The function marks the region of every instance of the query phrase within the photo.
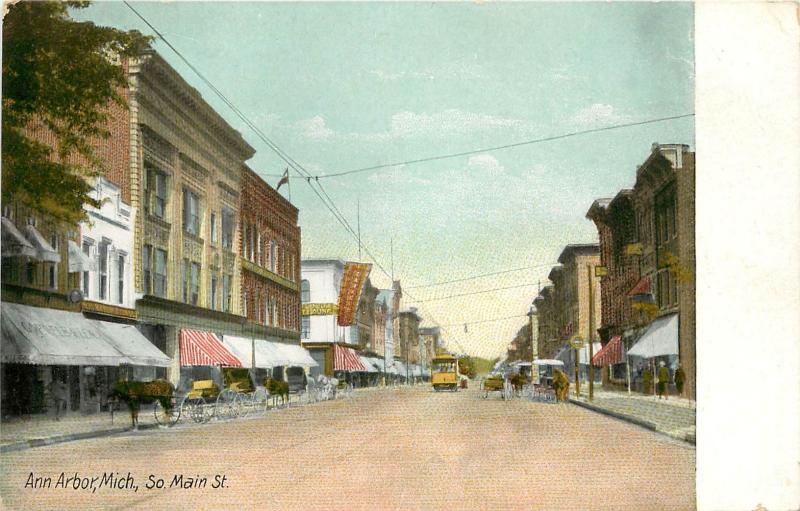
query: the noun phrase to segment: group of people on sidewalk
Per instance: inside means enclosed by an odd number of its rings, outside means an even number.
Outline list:
[[[561,402],[566,401],[569,392],[570,382],[565,372],[560,369],[556,369],[553,375],[552,386],[555,391],[557,401]],[[667,390],[670,382],[670,374],[669,370],[666,366],[665,362],[660,361],[657,376],[657,384],[656,388],[659,399],[668,399],[669,394]],[[685,374],[682,368],[678,366],[674,375],[674,381],[678,395],[682,394],[685,381]],[[652,380],[648,377],[649,370],[645,370],[645,383]],[[647,395],[649,392],[649,383],[647,383],[644,390]]]

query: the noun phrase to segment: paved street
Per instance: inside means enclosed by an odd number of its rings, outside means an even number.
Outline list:
[[[266,417],[83,441],[3,455],[2,496],[5,509],[84,509],[97,506],[125,509],[212,509],[230,508],[289,509],[623,509],[693,509],[695,451],[691,446],[572,405],[553,405],[516,400],[480,399],[475,389],[456,394],[431,392],[427,387],[367,390],[348,400],[329,401],[270,413]],[[77,470],[79,477],[101,477],[108,472],[131,473],[138,490],[106,488],[96,491],[55,488],[61,471],[72,477]],[[205,488],[188,489],[169,487],[174,475],[209,478]],[[37,477],[52,477],[51,488],[25,489],[30,471]],[[164,489],[145,489],[150,474],[165,480]],[[212,489],[216,473],[226,476],[224,487]]]

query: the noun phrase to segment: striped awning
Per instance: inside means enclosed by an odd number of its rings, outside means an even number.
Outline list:
[[[333,344],[334,356],[334,371],[359,372],[363,372],[365,369],[357,353],[353,349]]]
[[[592,359],[592,365],[599,367],[603,367],[624,362],[623,347],[620,336],[614,336],[600,351],[596,353]]]
[[[241,367],[242,365],[239,359],[229,351],[215,334],[209,332],[186,329],[181,329],[179,342],[181,366],[212,366]]]

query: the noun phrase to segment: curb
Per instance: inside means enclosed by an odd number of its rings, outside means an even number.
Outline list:
[[[56,444],[80,440],[105,437],[111,436],[132,431],[130,427],[124,427],[112,429],[86,432],[72,434],[52,437],[32,439],[27,441],[17,442],[0,446],[0,454],[16,452],[33,448],[48,446]],[[148,424],[139,426],[139,431],[144,430],[155,429],[159,426],[155,424]]]
[[[569,398],[569,402],[575,405],[609,416],[634,424],[652,431],[657,431],[657,427],[654,423],[641,419],[616,412],[580,401]]]
[[[569,398],[569,402],[575,405],[595,412],[622,420],[639,426],[674,439],[686,442],[692,445],[696,445],[696,436],[688,433],[682,436],[667,433],[658,429],[655,423],[613,411],[587,403]]]

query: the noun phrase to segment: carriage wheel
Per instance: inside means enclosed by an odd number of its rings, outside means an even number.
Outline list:
[[[250,394],[239,393],[236,397],[234,404],[238,411],[238,417],[242,418],[246,418],[249,413],[253,410],[253,403],[254,393]]]
[[[218,419],[229,419],[236,418],[238,412],[235,406],[235,401],[237,396],[236,392],[229,389],[225,389],[217,397],[214,408],[214,416]]]
[[[156,400],[154,404],[154,416],[157,423],[161,426],[171,427],[179,420],[181,413],[181,408],[178,404],[176,398],[173,396],[169,398],[170,407],[165,409],[160,400]]]
[[[207,419],[205,410],[206,404],[203,397],[192,398],[185,396],[181,404],[181,414],[189,417],[196,423],[201,423],[206,422]]]
[[[268,407],[269,396],[265,389],[261,388],[257,388],[253,394],[251,403],[252,409],[252,413],[259,414],[263,414],[267,411]]]

